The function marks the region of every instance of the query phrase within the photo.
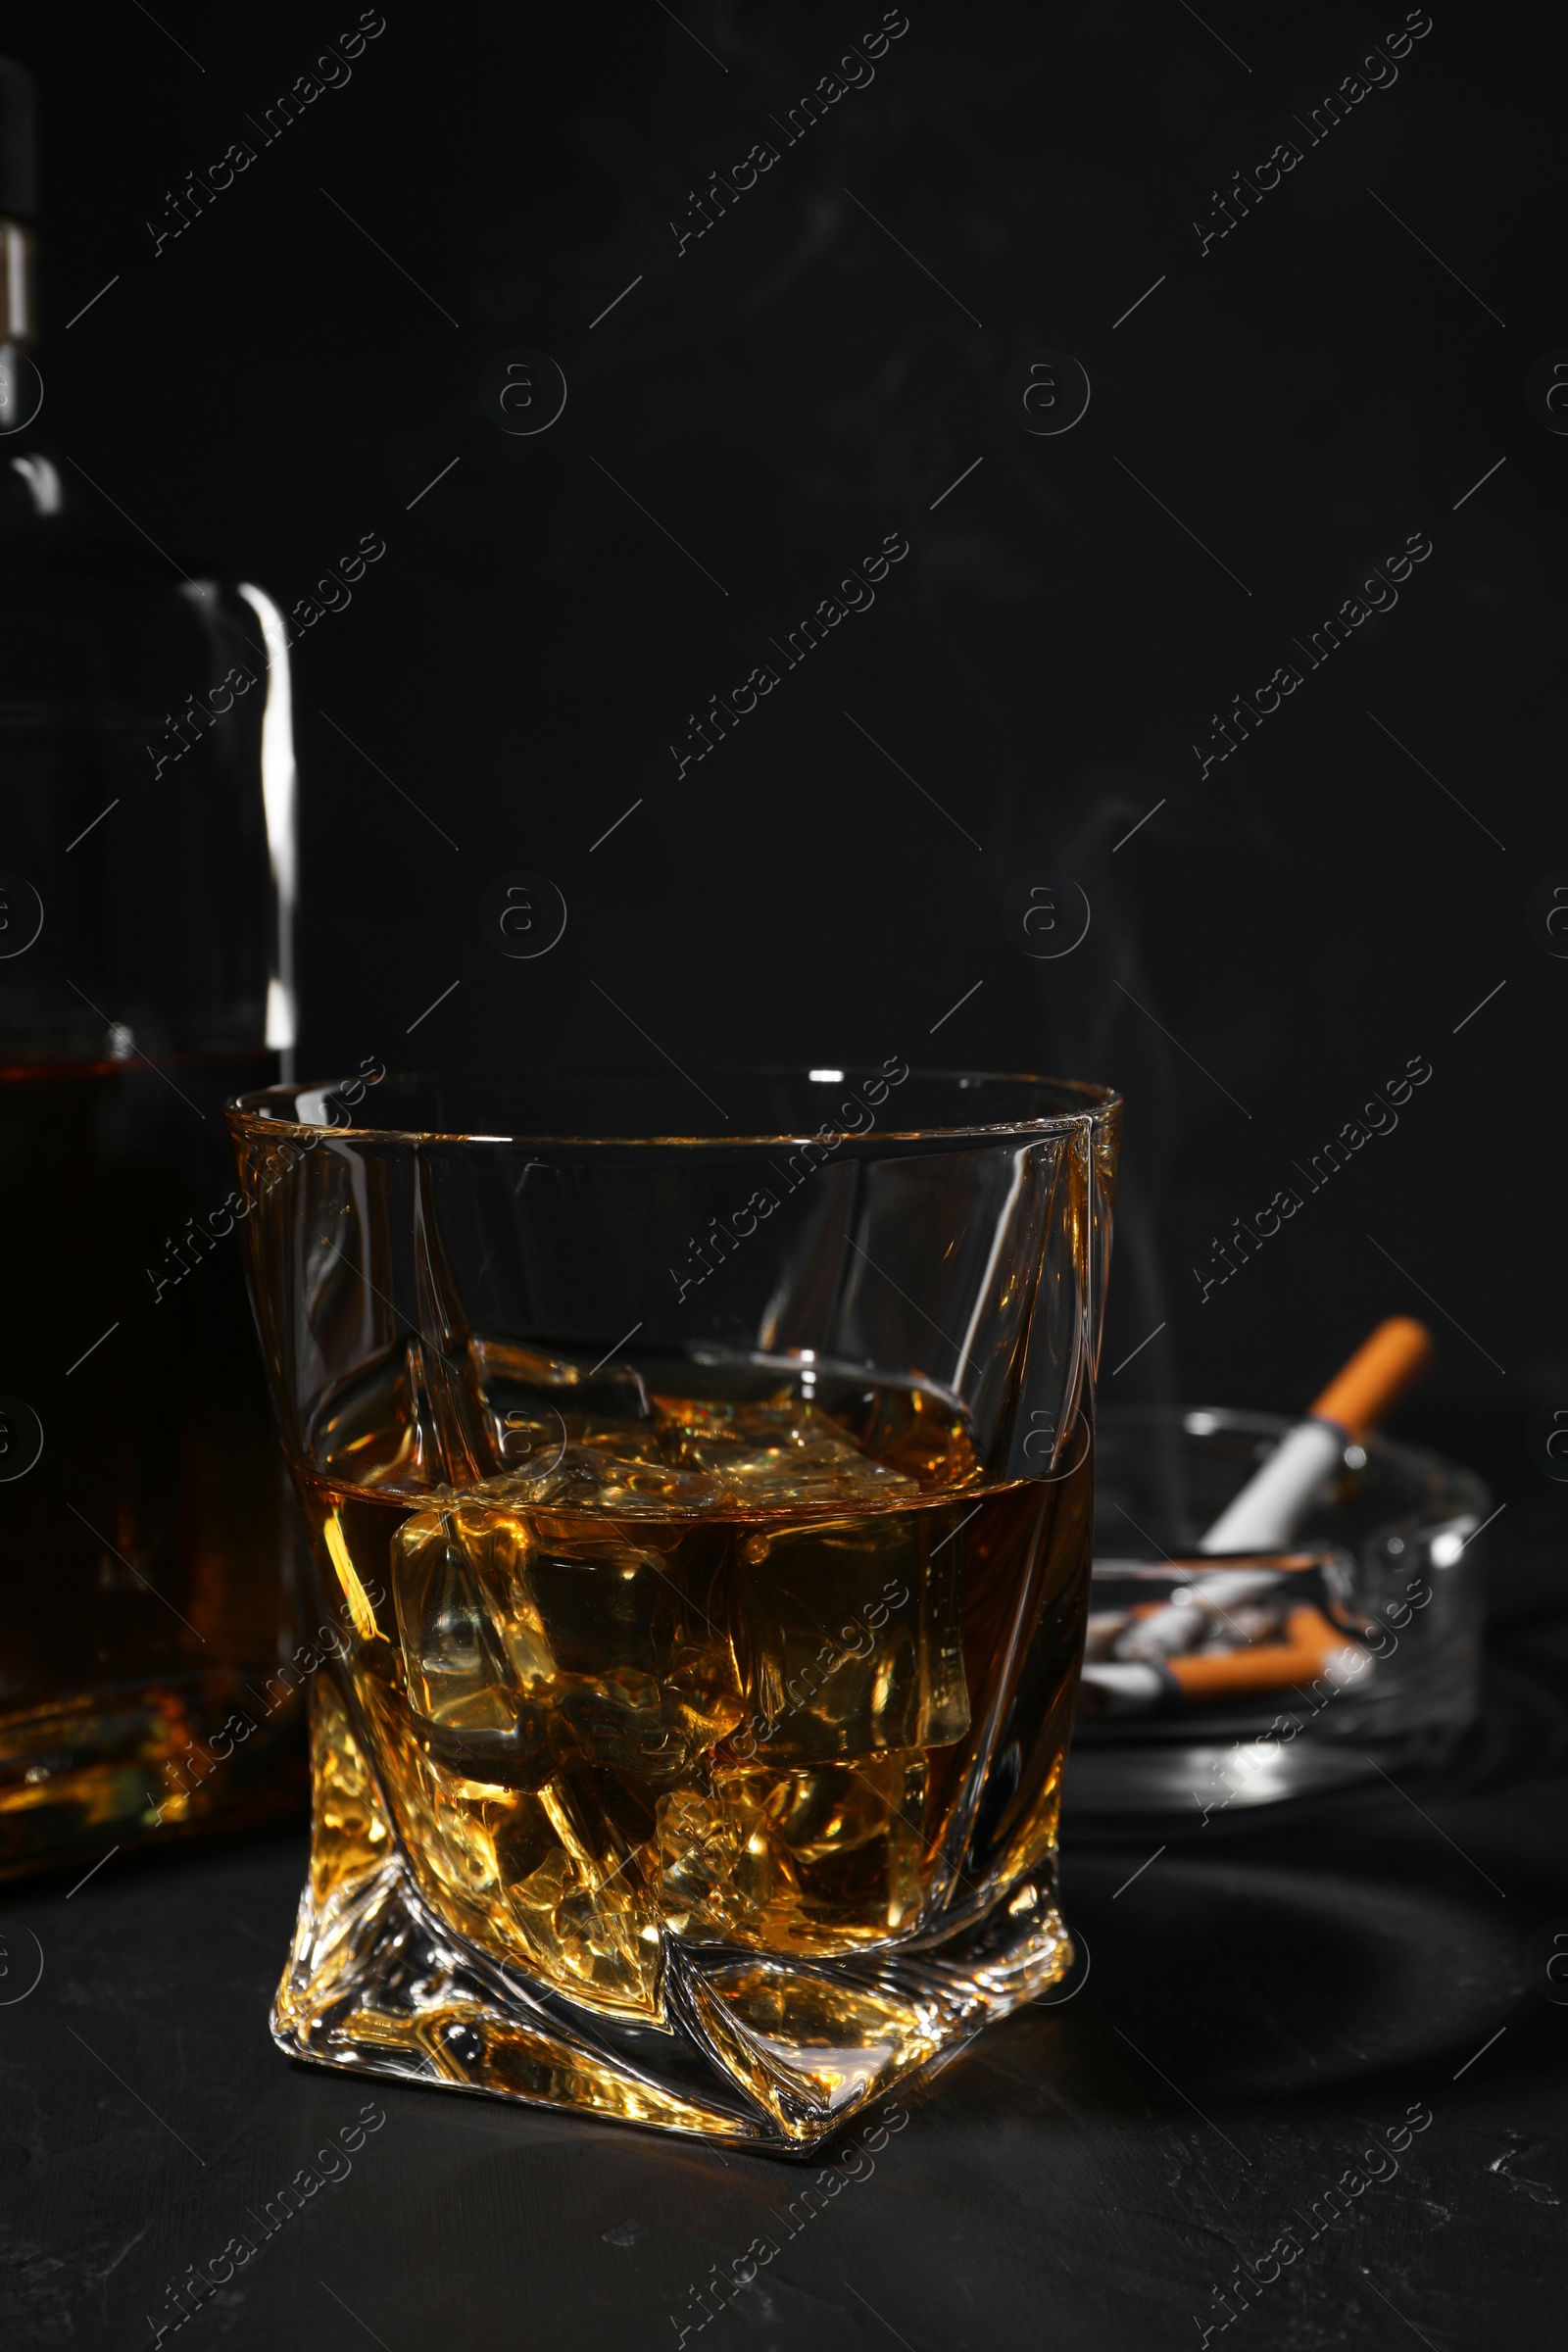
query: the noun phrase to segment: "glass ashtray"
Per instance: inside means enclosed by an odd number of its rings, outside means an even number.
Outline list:
[[[1282,1417],[1218,1408],[1152,1407],[1102,1410],[1098,1434],[1095,1546],[1084,1679],[1064,1790],[1064,1829],[1092,1833],[1124,1816],[1189,1817],[1192,1827],[1283,1799],[1320,1796],[1385,1772],[1441,1762],[1476,1716],[1483,1605],[1479,1533],[1489,1519],[1489,1492],[1472,1472],[1414,1446],[1377,1437],[1346,1447],[1339,1472],[1287,1549],[1205,1556],[1200,1538],[1291,1426]]]

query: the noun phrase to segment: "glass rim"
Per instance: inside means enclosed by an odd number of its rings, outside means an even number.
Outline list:
[[[800,1125],[731,1133],[687,1131],[601,1134],[519,1128],[504,1133],[446,1127],[356,1123],[343,1089],[377,1086],[414,1087],[513,1084],[575,1085],[610,1090],[665,1083],[663,1073],[643,1068],[384,1072],[378,1079],[354,1078],[302,1084],[294,1080],[241,1093],[224,1102],[229,1125],[249,1137],[322,1136],[416,1145],[551,1147],[575,1149],[670,1150],[763,1149],[819,1142],[820,1133]],[[890,1127],[837,1130],[841,1143],[903,1143],[1058,1136],[1105,1117],[1123,1105],[1120,1090],[1098,1082],[1055,1078],[1029,1072],[905,1067],[905,1078],[958,1087],[1003,1086],[1047,1090],[1081,1099],[1081,1107],[1003,1120],[958,1119]],[[703,1092],[700,1080],[785,1080],[852,1089],[869,1079],[888,1083],[886,1065],[847,1063],[830,1071],[792,1064],[715,1064],[678,1073]],[[285,1101],[296,1109],[311,1098],[322,1113],[334,1102],[348,1114],[343,1118],[279,1115],[270,1105]]]

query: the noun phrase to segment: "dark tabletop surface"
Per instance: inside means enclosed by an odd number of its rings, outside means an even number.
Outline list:
[[[1314,1815],[1169,1834],[1118,1845],[1067,1844],[1064,1909],[1091,1957],[1076,1993],[989,2029],[923,2090],[884,2103],[821,2160],[804,2166],[468,2096],[307,2069],[276,2052],[266,2026],[305,1862],[303,1825],[147,1861],[118,1855],[73,1894],[62,1877],[7,1889],[0,1904],[0,2344],[132,2348],[154,2343],[170,2283],[242,2235],[259,2250],[178,2331],[181,2344],[495,2348],[543,2344],[775,2347],[1193,2346],[1219,2333],[1279,2346],[1558,2342],[1568,2180],[1562,2098],[1568,2009],[1548,1997],[1539,1931],[1568,1922],[1561,1813],[1568,1788],[1568,1618],[1549,1612],[1550,1563],[1515,1584],[1491,1639],[1485,1713],[1460,1757],[1440,1778],[1382,1785]],[[254,2217],[304,2168],[321,2185],[268,2238]],[[694,2297],[718,2267],[732,2296],[704,2328]],[[1240,2263],[1254,2274],[1246,2308],[1225,2292]]]

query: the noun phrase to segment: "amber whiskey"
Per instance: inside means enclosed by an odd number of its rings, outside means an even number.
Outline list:
[[[353,1635],[341,1697],[324,1691],[318,1726],[318,1906],[331,1910],[333,1852],[352,1876],[378,1851],[363,1806],[368,1793],[430,1911],[488,1956],[608,2017],[659,2019],[670,1947],[812,1960],[868,1954],[962,1919],[1054,1853],[1060,1775],[1088,1591],[1089,1462],[1054,1483],[987,1481],[952,1400],[843,1372],[672,1360],[618,1367],[597,1383],[596,1410],[505,1413],[500,1438],[518,1467],[468,1487],[419,1491],[418,1419],[393,1382],[353,1401],[318,1442],[343,1470],[307,1481],[306,1505],[321,1568]],[[565,1365],[478,1342],[487,1395],[569,1396]],[[740,2003],[780,1999],[765,1967],[724,1981]],[[441,2018],[424,2017],[420,2044],[439,2055]],[[329,1833],[352,1813],[362,1831],[340,1846]]]
[[[224,1096],[274,1056],[177,1062],[168,1073],[122,1061],[0,1073],[0,1231],[7,1235],[4,1326],[9,1452],[0,1461],[0,1877],[51,1861],[97,1858],[113,1846],[290,1801],[282,1760],[293,1744],[300,1702],[276,1670],[296,1649],[293,1530],[244,1289],[238,1236],[212,1231],[227,1190],[219,1108]],[[238,1740],[223,1731],[239,1709],[255,1726]],[[41,1432],[42,1452],[18,1475],[4,1475],[25,1459]]]

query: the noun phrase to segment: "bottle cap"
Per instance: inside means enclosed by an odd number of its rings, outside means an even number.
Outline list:
[[[29,71],[8,58],[0,58],[0,216],[28,222],[37,219],[37,87]]]

